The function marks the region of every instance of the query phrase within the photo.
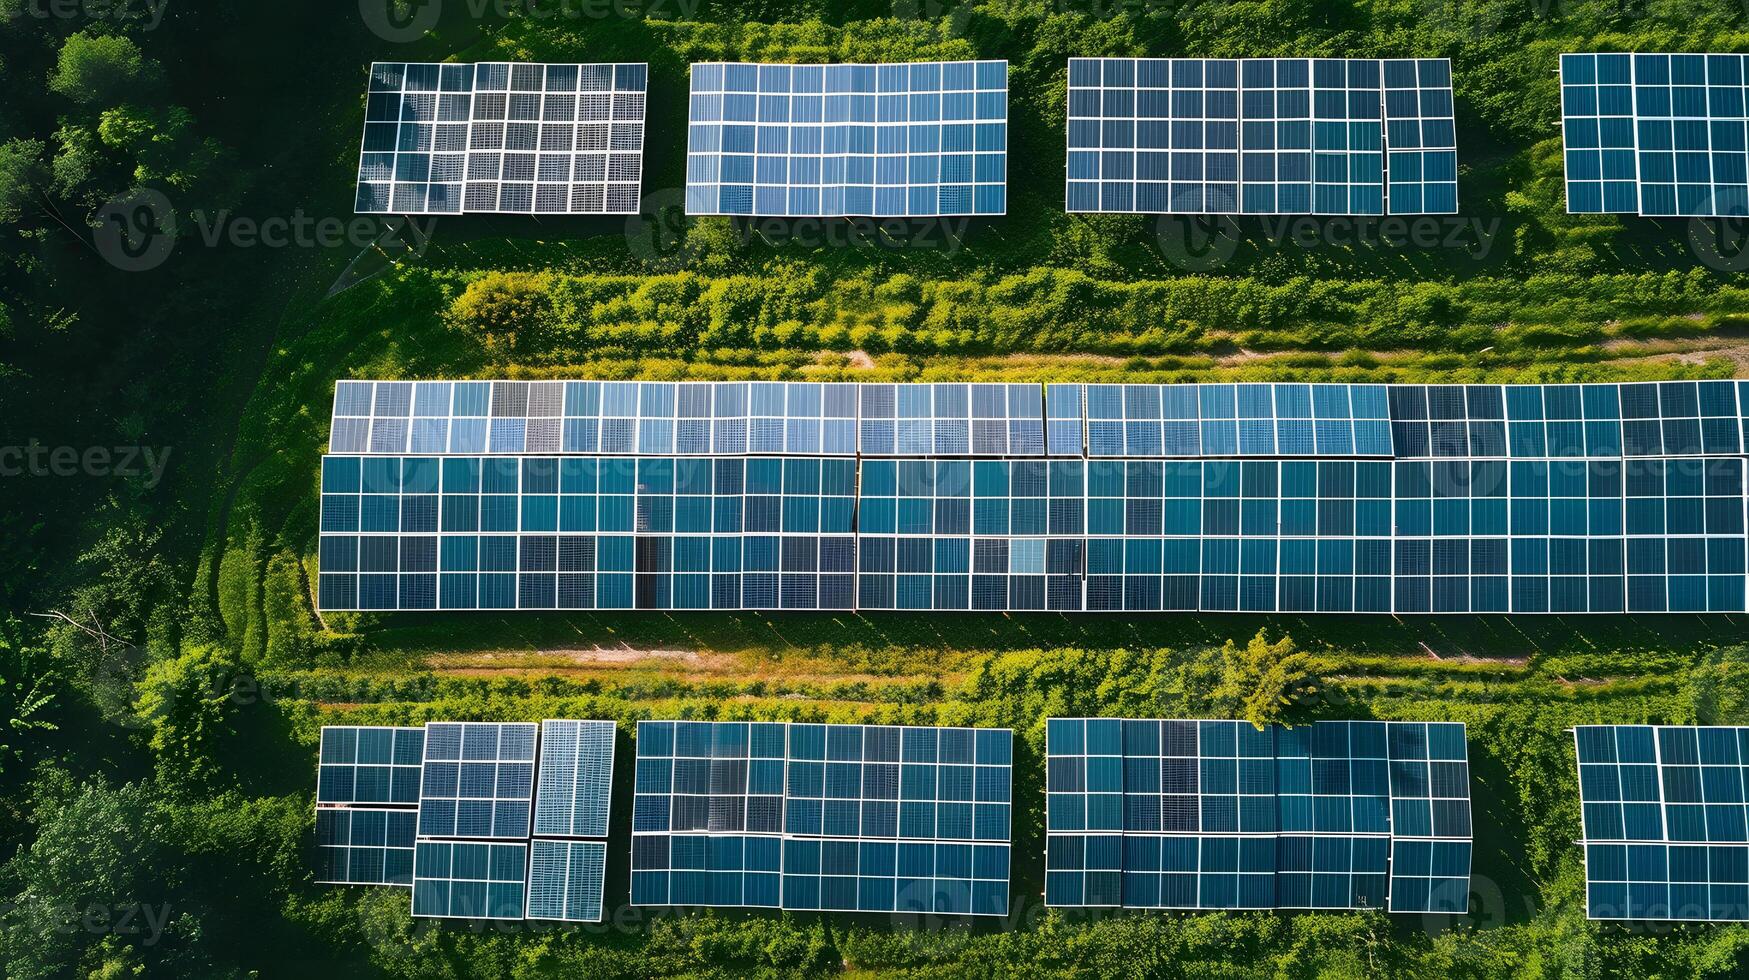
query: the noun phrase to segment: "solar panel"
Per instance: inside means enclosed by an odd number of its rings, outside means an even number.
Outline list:
[[[336,386],[330,449],[333,453],[455,455],[558,453],[600,455],[692,455],[791,454],[851,456],[857,454],[856,385],[844,383],[780,382],[340,381]]]
[[[1067,198],[1068,211],[1203,214],[1443,214],[1457,211],[1456,152],[1450,65],[1446,59],[1200,59],[1072,58],[1069,64]]]
[[[591,837],[604,838],[608,834],[615,728],[613,721],[546,720],[542,724],[539,772],[534,817],[535,836]]]
[[[422,839],[416,844],[411,913],[419,917],[520,920],[525,916],[528,842],[502,843],[426,841]]]
[[[1588,724],[1575,728],[1587,885],[1587,915],[1591,919],[1749,921],[1749,835],[1746,831],[1742,775],[1749,760],[1749,728]]]
[[[358,213],[425,214],[494,213],[636,213],[639,207],[647,64],[556,64],[500,63],[458,64],[376,63],[371,66],[356,204]]]
[[[322,608],[673,609],[741,608],[846,609],[853,606],[855,463],[844,459],[505,458],[328,458],[325,462],[324,576],[319,593]]]
[[[645,722],[639,724],[633,847],[632,902],[639,905],[699,905],[1003,915],[1007,910],[1011,808],[1012,734],[1009,730],[746,722]]]
[[[351,807],[347,808],[321,808],[316,811],[316,833],[318,865],[316,882],[335,884],[374,884],[412,886],[416,810],[382,807]]]
[[[872,216],[998,215],[1006,210],[1007,64],[1001,61],[943,63],[798,65],[731,63],[692,64],[687,171],[687,213],[697,215]]]
[[[425,731],[420,728],[365,726],[323,726],[320,739],[317,804],[418,804],[419,778]]]
[[[618,419],[614,446],[634,447],[642,424],[704,412],[706,388],[636,383],[345,382],[336,388],[334,439],[361,440],[367,451],[323,460],[320,609],[826,609],[1453,613],[1720,612],[1744,610],[1746,556],[1743,456],[1749,395],[1738,381],[1576,385],[1048,385],[1001,384],[712,385],[713,410],[746,423],[751,447],[806,444],[838,422],[846,455],[756,456],[406,455],[403,438],[421,406],[452,413],[449,422],[556,419],[580,384],[602,434]]]
[[[585,922],[602,922],[606,843],[602,841],[569,841],[536,839],[531,842],[527,918]]]
[[[427,724],[419,805],[418,836],[423,838],[526,839],[529,835],[535,754],[536,726],[531,723],[432,722]]]
[[[1560,56],[1562,120],[1569,213],[1616,213],[1649,216],[1740,216],[1749,213],[1749,151],[1745,144],[1744,56],[1738,54],[1576,53]]]
[[[1462,724],[1410,722],[1318,722],[1306,727],[1256,729],[1244,722],[1051,718],[1047,723],[1047,905],[1161,908],[1360,908],[1461,913],[1467,909],[1471,836],[1467,754]]]

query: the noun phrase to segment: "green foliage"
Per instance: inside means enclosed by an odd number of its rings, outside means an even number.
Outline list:
[[[1705,725],[1749,725],[1749,649],[1739,646],[1731,646],[1706,652],[1688,674],[1688,681],[1693,708],[1693,722]]]
[[[1312,658],[1296,649],[1291,637],[1285,636],[1271,645],[1265,631],[1261,630],[1242,649],[1230,638],[1221,649],[1222,668],[1221,681],[1212,694],[1218,713],[1246,720],[1259,730],[1284,720],[1285,714],[1296,702],[1317,690],[1311,674]]]
[[[53,719],[65,680],[47,650],[25,632],[24,625],[9,617],[0,620],[0,727],[0,776],[9,775],[21,767],[27,770],[35,767],[37,753],[33,751],[41,732],[57,730]]]
[[[19,222],[26,207],[40,190],[43,177],[41,161],[45,146],[40,140],[12,139],[0,145],[0,225]]]
[[[491,356],[501,359],[542,349],[553,341],[559,329],[549,275],[517,272],[492,272],[472,281],[450,307],[446,318],[451,327],[474,337]]]
[[[81,106],[100,110],[149,95],[149,89],[161,75],[159,67],[144,56],[138,45],[131,39],[122,35],[101,34],[89,30],[68,36],[59,53],[56,68],[48,80],[49,89]]]
[[[241,699],[238,684],[241,672],[235,654],[221,648],[197,646],[175,658],[151,665],[139,686],[138,712],[152,726],[151,744],[160,781],[190,794],[209,789],[236,775],[221,768],[220,747],[236,734]]]
[[[99,779],[75,785],[64,773],[48,774],[34,789],[39,808],[32,821],[38,826],[36,838],[5,865],[4,874],[17,897],[0,912],[0,950],[7,976],[19,980],[61,977],[86,958],[86,949],[100,946],[102,960],[115,961],[114,944],[142,945],[148,934],[128,937],[111,928],[118,910],[166,907],[172,888],[166,880],[160,843],[167,835],[166,819],[145,784],[130,783],[114,788]]]

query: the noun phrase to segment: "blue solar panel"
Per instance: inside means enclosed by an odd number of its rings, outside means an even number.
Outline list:
[[[605,838],[608,834],[615,733],[615,723],[607,721],[546,720],[542,723],[539,770],[534,808],[534,836]]]
[[[1009,730],[746,722],[645,722],[640,722],[633,829],[632,903],[644,905],[710,905],[1002,915],[1007,911],[1011,809],[1012,734]]]
[[[568,841],[536,839],[531,842],[527,918],[583,922],[600,922],[603,917],[603,888],[607,844],[602,841]]]
[[[371,68],[356,206],[359,213],[427,214],[484,213],[638,213],[647,79],[646,64],[436,64],[376,63]]]
[[[1329,908],[1388,907],[1393,911],[1465,912],[1467,905],[1471,831],[1467,752],[1461,723],[1321,722],[1296,730],[1273,725],[1260,731],[1243,722],[1052,718],[1047,722],[1047,905],[1165,908]]]
[[[537,727],[530,723],[431,722],[427,724],[417,833],[422,838],[526,839],[529,835]]]
[[[316,880],[320,883],[347,884],[377,884],[407,886],[412,885],[416,810],[380,807],[319,808],[316,812],[316,834],[318,865]]]
[[[1562,54],[1560,64],[1563,136],[1569,213],[1634,213],[1645,216],[1738,216],[1749,214],[1749,155],[1745,135],[1744,56],[1736,54],[1583,54]]]
[[[415,848],[412,914],[417,917],[518,920],[524,918],[527,893],[528,843],[443,842],[420,839]]]
[[[371,726],[323,726],[321,737],[316,804],[394,804],[417,805],[424,736],[424,729]]]
[[[1452,214],[1457,208],[1456,151],[1450,66],[1445,59],[1074,59],[1069,63],[1067,199],[1068,211],[1203,214]]]
[[[1749,771],[1749,728],[1627,725],[1587,725],[1575,729],[1587,881],[1587,914],[1591,919],[1749,921],[1749,833],[1746,828],[1743,774]]]
[[[1461,613],[1743,611],[1745,599],[1744,382],[1673,382],[1576,385],[803,385],[702,386],[569,382],[501,389],[499,383],[341,383],[333,432],[382,451],[326,457],[323,467],[320,609],[906,609]],[[578,384],[577,418],[620,419],[616,447],[634,446],[638,426],[711,401],[750,426],[754,445],[779,444],[816,422],[841,423],[844,456],[403,455],[404,424],[379,443],[382,422],[404,422],[422,406],[483,423],[501,408],[531,423],[540,411],[565,411]]]
[[[1006,211],[1007,65],[1004,61],[812,65],[701,63],[692,65],[686,206],[689,214],[789,216],[871,216],[1000,215]]]

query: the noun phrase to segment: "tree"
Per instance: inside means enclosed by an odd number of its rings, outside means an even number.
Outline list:
[[[1286,709],[1302,697],[1317,690],[1310,676],[1311,656],[1297,650],[1289,635],[1272,644],[1268,641],[1267,630],[1260,630],[1243,649],[1229,639],[1221,650],[1222,676],[1212,698],[1221,709],[1242,717],[1260,730],[1269,724],[1281,721]]]
[[[62,678],[46,651],[26,635],[22,624],[14,619],[0,620],[0,727],[0,775],[5,775],[14,762],[22,762],[25,769],[33,764],[25,751],[41,736],[34,734],[54,730],[58,727],[50,720],[62,685]]]
[[[554,308],[550,292],[552,283],[549,275],[523,272],[492,272],[470,283],[448,310],[448,321],[452,326],[477,338],[488,351],[501,356],[541,348],[552,328]]]
[[[49,89],[84,107],[102,109],[140,98],[160,78],[159,66],[145,57],[135,42],[125,36],[96,34],[86,31],[68,37],[59,54],[56,68],[49,80]]]
[[[34,785],[36,838],[5,865],[6,878],[17,888],[17,895],[0,912],[0,947],[5,974],[12,978],[64,977],[72,973],[102,932],[83,927],[86,916],[107,920],[118,910],[169,909],[173,882],[167,880],[162,844],[167,832],[166,819],[145,785],[134,782],[113,788],[100,779],[75,786],[66,774],[51,770]],[[143,942],[149,937],[143,930],[136,940]]]
[[[236,733],[240,702],[236,695],[241,671],[234,655],[220,647],[196,646],[170,660],[151,665],[139,686],[138,712],[154,727],[150,745],[156,756],[159,778],[167,785],[193,791],[209,789],[227,775],[220,756],[223,744]]]
[[[25,206],[37,191],[42,175],[41,159],[45,146],[40,140],[12,139],[0,145],[0,224],[16,224],[21,220]]]

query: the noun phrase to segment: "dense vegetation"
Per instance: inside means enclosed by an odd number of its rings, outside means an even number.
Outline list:
[[[523,376],[1111,379],[1573,379],[1735,375],[1749,311],[1730,226],[1565,216],[1553,67],[1561,50],[1749,50],[1744,11],[1726,0],[1229,3],[735,0],[608,6],[437,4],[442,17],[411,44],[372,34],[358,3],[109,5],[0,2],[0,408],[6,447],[152,447],[167,468],[0,477],[0,776],[0,970],[7,976],[395,976],[908,975],[1596,977],[1739,976],[1749,971],[1749,927],[1628,929],[1585,922],[1569,725],[1587,721],[1749,722],[1749,634],[1729,618],[1375,620],[1350,618],[557,614],[317,617],[312,608],[317,470],[335,377]],[[488,929],[411,920],[404,893],[311,884],[313,753],[324,722],[573,716],[619,719],[626,776],[631,721],[657,716],[968,722],[1013,726],[1021,736],[1015,799],[1038,801],[1044,717],[1061,713],[1458,719],[1469,723],[1478,842],[1473,912],[1454,924],[1378,914],[1074,915],[1042,909],[1038,805],[1016,807],[1015,913],[1005,922],[901,922],[881,917],[631,912],[609,927]],[[1064,64],[1069,55],[1448,55],[1457,78],[1463,218],[1428,227],[1436,245],[1403,244],[1398,230],[1337,222],[1207,224],[1062,214]],[[893,60],[1004,57],[1012,66],[1010,202],[1006,219],[894,226],[689,220],[675,212],[683,173],[685,69],[691,59]],[[350,219],[365,61],[445,59],[648,60],[653,71],[643,218],[622,220],[463,218],[382,243],[248,248],[234,232],[276,218]],[[176,230],[160,265],[130,273],[99,234],[142,189],[170,203],[122,231],[148,244]],[[625,848],[614,847],[609,906],[625,904]]]

